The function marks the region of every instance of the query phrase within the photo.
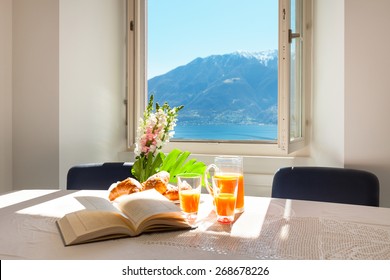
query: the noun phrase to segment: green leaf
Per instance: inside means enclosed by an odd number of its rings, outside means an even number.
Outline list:
[[[178,156],[180,155],[181,151],[177,149],[174,149],[166,156],[160,169],[163,170],[167,171],[175,162]]]
[[[190,152],[181,152],[177,158],[175,162],[168,171],[173,174],[178,174],[181,166],[182,166],[187,159],[190,154]]]
[[[151,176],[160,171],[159,170],[159,169],[163,161],[163,158],[164,154],[160,152],[153,158],[152,156],[153,160],[154,159],[148,171],[148,175],[145,181]]]
[[[144,182],[151,176],[158,172],[161,165],[164,157],[164,153],[158,153],[155,157],[151,152],[147,157],[143,156],[138,157],[136,161],[134,162],[132,170],[132,174],[140,183]]]
[[[149,154],[147,158],[145,157],[140,157],[135,161],[132,169],[132,173],[135,178],[141,183],[147,180],[151,176],[155,174],[160,171],[166,171],[170,173],[170,183],[177,183],[177,174],[184,173],[198,173],[202,174],[205,172],[206,166],[204,163],[195,159],[188,159],[191,153],[187,151],[182,151],[178,149],[175,149],[166,155],[160,151],[156,156]]]
[[[143,176],[144,164],[144,157],[139,157],[134,163],[131,171],[133,176],[139,181],[140,181]]]
[[[198,161],[195,159],[191,159],[186,161],[191,153],[187,151],[181,151],[177,149],[174,149],[167,155],[160,170],[164,170],[170,173],[170,183],[174,183],[178,182],[176,176],[181,173],[198,173],[203,174],[207,166],[202,162]]]
[[[139,173],[140,167],[139,169],[140,164],[139,161],[135,161],[132,167],[131,172],[134,177],[137,178],[137,174]]]

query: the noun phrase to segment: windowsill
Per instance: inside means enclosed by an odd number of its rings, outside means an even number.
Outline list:
[[[295,152],[288,154],[284,151],[278,148],[278,145],[275,143],[230,143],[220,142],[222,143],[214,142],[169,142],[164,145],[163,152],[168,152],[173,149],[179,149],[185,151],[191,151],[192,154],[196,154],[214,157],[214,156],[219,155],[236,155],[252,157],[258,157],[262,158],[267,157],[309,157],[309,147],[304,147],[300,149]],[[130,152],[134,150],[134,146],[128,148]]]
[[[269,156],[247,155],[243,155],[244,161],[244,171],[251,173],[267,174],[274,173],[278,169],[285,166],[312,165],[312,157],[304,155],[300,156],[299,155],[295,156]],[[190,158],[195,158],[198,160],[202,161],[206,164],[209,164],[213,162],[214,157],[222,154],[211,154],[191,153]],[[130,151],[126,151],[119,153],[119,161],[134,161],[135,159],[134,152]]]

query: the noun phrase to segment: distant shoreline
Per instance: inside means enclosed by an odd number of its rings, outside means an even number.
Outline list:
[[[246,125],[236,124],[227,124],[223,125],[219,124],[199,125],[186,125],[177,125],[175,128],[175,134],[172,140],[176,139],[181,140],[181,139],[204,140],[266,140],[268,141],[277,140],[277,131],[278,133],[277,125],[269,124],[250,124]]]

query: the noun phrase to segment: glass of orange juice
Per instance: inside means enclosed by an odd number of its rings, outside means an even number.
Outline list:
[[[235,212],[237,200],[237,194],[238,188],[239,176],[235,175],[225,176],[221,177],[217,176],[212,176],[212,182],[214,201],[215,211],[217,215],[217,221],[221,223],[226,223],[228,224],[233,222],[235,217]]]
[[[194,173],[183,173],[177,175],[180,205],[182,211],[186,214],[188,219],[192,220],[196,219],[199,206],[200,197],[201,191],[202,178],[202,174]]]
[[[243,157],[239,156],[218,156],[214,158],[214,163],[209,165],[206,170],[205,175],[205,184],[210,194],[214,194],[212,188],[208,182],[207,177],[209,175],[211,175],[210,171],[214,170],[214,176],[218,178],[237,176],[239,177],[238,184],[237,197],[236,208],[235,212],[240,213],[244,211],[244,194],[245,196],[244,187],[243,162]]]

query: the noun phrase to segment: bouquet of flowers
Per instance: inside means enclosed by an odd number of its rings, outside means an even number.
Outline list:
[[[143,119],[141,118],[137,133],[135,153],[136,157],[144,157],[148,159],[149,155],[156,156],[163,146],[174,134],[174,128],[176,125],[177,117],[178,113],[184,106],[175,107],[171,109],[167,102],[162,107],[156,102],[155,109],[155,113],[153,110],[153,95],[151,95],[146,110],[143,115]]]
[[[205,169],[205,164],[194,159],[186,161],[191,152],[183,152],[177,149],[172,150],[167,156],[161,150],[166,143],[174,136],[174,128],[176,125],[178,113],[184,106],[175,107],[171,108],[166,101],[161,107],[157,102],[153,109],[154,99],[153,95],[151,95],[146,109],[140,121],[137,133],[135,152],[135,161],[132,170],[132,174],[138,181],[143,182],[156,173],[164,170],[170,173],[172,183],[176,181],[176,174],[180,173],[193,172],[203,173]]]

